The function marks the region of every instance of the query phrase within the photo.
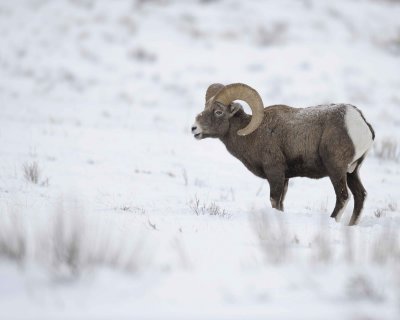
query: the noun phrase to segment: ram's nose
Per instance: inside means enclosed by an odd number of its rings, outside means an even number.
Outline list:
[[[191,130],[192,133],[196,139],[202,139],[203,135],[202,134],[202,128],[199,126],[197,122],[196,122],[192,125]]]

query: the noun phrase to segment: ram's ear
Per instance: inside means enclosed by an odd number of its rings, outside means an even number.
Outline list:
[[[229,117],[235,116],[234,115],[238,112],[243,111],[243,107],[238,103],[232,102],[234,103],[231,103],[228,107]]]

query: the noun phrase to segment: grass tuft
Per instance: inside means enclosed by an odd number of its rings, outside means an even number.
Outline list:
[[[205,202],[201,202],[196,196],[189,202],[189,206],[194,214],[198,216],[203,215],[219,216],[220,217],[229,218],[230,214],[224,209],[220,207],[214,202],[207,204]]]
[[[23,166],[24,176],[27,181],[34,184],[38,184],[39,182],[40,177],[41,173],[37,162],[33,161],[35,162],[29,163],[25,163]]]
[[[378,158],[384,160],[389,160],[398,162],[400,159],[400,150],[399,146],[398,141],[392,138],[387,138],[387,137],[383,139],[374,143],[374,155]]]
[[[105,221],[89,219],[88,215],[79,204],[60,202],[52,212],[49,218],[41,221],[29,221],[29,216],[23,216],[5,209],[0,222],[0,260],[5,259],[22,265],[28,262],[36,264],[47,269],[52,276],[58,279],[72,279],[99,268],[110,268],[127,272],[136,272],[148,265],[148,253],[143,250],[144,243],[142,237],[131,236],[132,230],[123,232],[122,225]],[[117,218],[114,222],[122,220]],[[30,229],[28,233],[28,221]]]
[[[251,221],[257,237],[259,241],[260,247],[268,262],[274,264],[280,264],[287,261],[290,255],[290,244],[299,242],[298,238],[290,234],[287,227],[281,218],[273,215],[274,214],[253,213]]]

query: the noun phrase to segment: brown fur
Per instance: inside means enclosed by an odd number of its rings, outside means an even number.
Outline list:
[[[337,199],[336,204],[331,216],[335,218],[344,206],[349,197],[347,185],[355,197],[355,206],[351,223],[356,224],[362,208],[366,193],[358,177],[358,170],[364,157],[358,160],[357,166],[353,173],[347,173],[348,167],[352,160],[355,152],[353,144],[347,132],[344,118],[346,110],[346,105],[330,105],[305,108],[294,108],[283,105],[268,106],[264,110],[264,119],[261,125],[252,133],[246,136],[238,136],[237,131],[245,126],[250,122],[251,116],[246,114],[241,106],[236,103],[226,106],[210,100],[204,111],[196,117],[197,124],[201,127],[202,133],[195,136],[200,139],[210,137],[219,138],[224,144],[229,152],[243,163],[252,173],[261,178],[268,180],[270,187],[270,198],[272,206],[279,210],[283,210],[283,203],[286,193],[289,179],[293,177],[303,177],[316,178],[329,177],[334,187]],[[223,111],[223,115],[215,114],[217,110]],[[191,131],[196,131],[198,127],[194,126]]]

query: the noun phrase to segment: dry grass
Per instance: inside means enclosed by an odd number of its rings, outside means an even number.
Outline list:
[[[277,44],[283,42],[288,28],[287,24],[284,22],[279,22],[272,24],[267,28],[264,26],[259,26],[256,33],[256,42],[261,46],[269,46]]]
[[[38,184],[40,178],[41,172],[39,168],[38,163],[34,161],[35,162],[29,163],[25,163],[23,166],[24,177],[27,181],[32,183],[34,184]]]
[[[64,207],[60,204],[55,213],[50,235],[51,242],[43,244],[49,246],[50,257],[53,270],[58,271],[62,269],[67,269],[70,274],[77,275],[82,268],[83,262],[83,248],[85,229],[85,223],[79,223],[78,218],[75,213],[67,218]],[[69,221],[66,219],[75,219]]]
[[[394,199],[388,199],[383,207],[375,209],[374,211],[374,215],[378,218],[385,217],[387,212],[396,212],[398,208],[398,204],[396,200]]]
[[[359,265],[400,266],[400,240],[395,228],[384,226],[379,232],[369,233],[362,233],[355,229],[346,226],[342,226],[342,232],[334,231],[329,224],[321,223],[320,231],[317,230],[313,235],[302,235],[306,238],[301,238],[293,232],[285,222],[284,218],[278,213],[272,212],[251,213],[251,221],[261,249],[268,263],[273,264],[288,262],[302,264],[307,262],[313,265],[322,264],[327,266],[335,264],[354,265]],[[299,250],[307,250],[302,254]]]
[[[225,218],[229,218],[230,214],[220,207],[214,202],[212,202],[208,204],[204,202],[201,202],[196,196],[189,202],[189,206],[193,213],[198,216],[203,215],[217,216]]]
[[[368,300],[374,302],[381,302],[384,300],[384,296],[382,294],[382,288],[378,287],[366,276],[362,274],[358,274],[353,276],[350,276],[347,282],[346,290],[346,294],[349,299],[359,301],[364,300]]]
[[[37,184],[45,187],[49,186],[49,179],[47,176],[46,178],[41,180],[41,178],[42,174],[38,164],[36,161],[32,161],[34,162],[24,164],[23,167],[24,178],[30,183]]]
[[[312,252],[312,259],[317,263],[328,263],[333,259],[334,249],[332,245],[332,241],[330,231],[329,233],[329,229],[328,232],[324,232],[318,233],[317,234],[314,238],[311,244]]]
[[[360,233],[355,229],[343,225],[343,232],[335,236],[331,235],[330,229],[324,230],[318,233],[311,245],[314,255],[312,256],[320,258],[313,260],[316,262],[342,263],[348,265],[391,265],[396,266],[400,265],[400,248],[399,237],[393,228],[385,227],[380,231],[372,234],[364,233]],[[342,248],[336,244],[342,241]]]
[[[24,264],[26,258],[27,252],[26,226],[24,225],[22,217],[19,211],[14,210],[10,212],[6,215],[5,214],[1,216],[0,225],[0,258],[2,258],[17,262],[20,265]]]
[[[187,186],[188,186],[188,179],[187,170],[184,168],[182,168],[182,176],[184,181],[184,185]]]
[[[132,50],[128,53],[129,57],[136,60],[143,62],[152,62],[156,61],[157,57],[154,53],[151,52],[144,48],[139,47]]]
[[[146,210],[144,208],[136,206],[133,206],[129,204],[125,204],[120,206],[114,207],[114,210],[122,211],[124,212],[128,212],[136,214],[144,215],[146,214]]]
[[[400,150],[399,146],[398,141],[392,138],[390,138],[386,137],[381,140],[374,143],[374,155],[378,158],[384,160],[399,161],[400,159]]]
[[[288,230],[282,219],[272,214],[252,213],[251,222],[260,244],[261,249],[266,258],[267,262],[274,264],[279,264],[287,261],[290,255],[290,245],[293,240],[298,241],[297,237],[291,235]]]
[[[397,230],[393,228],[389,227],[382,230],[381,233],[376,236],[370,244],[368,248],[369,258],[371,262],[381,265],[385,265],[389,263],[400,264],[400,253],[399,238]]]
[[[131,232],[122,232],[120,226],[107,222],[102,223],[97,220],[90,220],[88,215],[81,206],[74,204],[65,205],[61,201],[48,219],[40,223],[36,221],[29,221],[29,217],[6,210],[0,221],[0,259],[6,259],[22,265],[29,262],[45,267],[54,278],[70,279],[98,268],[110,268],[127,272],[135,272],[148,265],[148,258],[143,249],[143,241],[142,237],[131,236]]]

